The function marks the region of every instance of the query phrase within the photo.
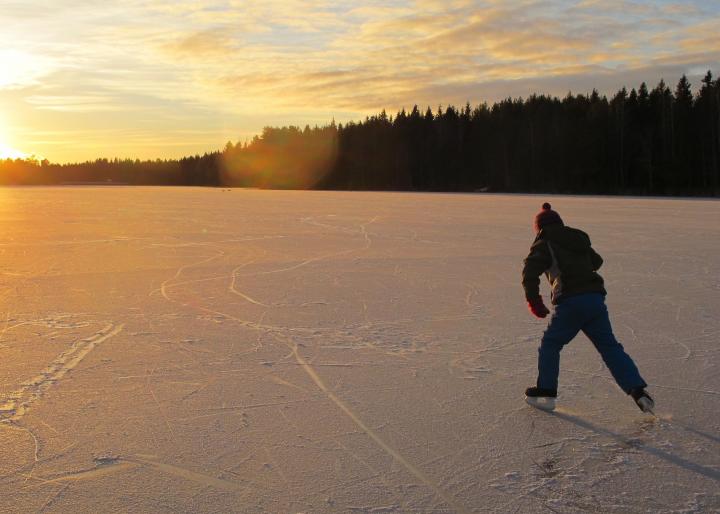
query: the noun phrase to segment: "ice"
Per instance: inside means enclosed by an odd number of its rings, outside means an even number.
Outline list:
[[[720,202],[710,200],[553,196],[274,191],[179,188],[0,188],[0,419],[2,512],[523,512],[720,512],[720,316]],[[603,259],[609,307],[617,335],[651,385],[657,417],[644,414],[616,386],[590,343],[581,335],[563,351],[557,411],[549,414],[525,405],[523,391],[535,379],[537,343],[546,323],[529,315],[520,284],[521,263],[533,239],[532,218],[545,200],[571,225],[587,231]]]

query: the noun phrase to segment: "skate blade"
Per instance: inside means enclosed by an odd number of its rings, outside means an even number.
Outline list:
[[[640,409],[644,412],[652,414],[654,417],[654,402],[646,397],[641,397],[637,402]]]
[[[556,404],[555,398],[549,397],[532,397],[526,396],[525,399],[526,403],[532,406],[541,410],[547,411],[551,411],[555,410]]]

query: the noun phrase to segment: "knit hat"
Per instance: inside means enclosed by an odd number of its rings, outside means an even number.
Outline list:
[[[550,204],[546,202],[543,204],[542,209],[535,217],[534,222],[534,227],[536,232],[538,232],[548,225],[554,224],[558,224],[563,225],[563,221],[557,212],[552,209]]]

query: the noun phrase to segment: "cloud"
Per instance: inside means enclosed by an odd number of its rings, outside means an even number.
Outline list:
[[[99,95],[72,95],[68,96],[46,95],[34,95],[26,98],[27,103],[41,109],[69,112],[106,112],[123,110],[123,106],[117,102],[114,102],[112,97],[106,97]]]
[[[211,55],[229,55],[237,52],[238,48],[233,43],[233,39],[228,35],[220,31],[211,29],[187,35],[184,35],[177,40],[170,43],[165,43],[162,47],[172,54],[182,57],[196,57],[201,58]]]
[[[50,58],[23,50],[8,48],[0,48],[0,90],[20,87],[36,83],[42,77],[57,67],[57,64]]]

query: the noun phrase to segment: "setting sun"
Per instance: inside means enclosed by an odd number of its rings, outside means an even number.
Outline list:
[[[20,151],[14,149],[0,142],[0,160],[11,159],[24,159],[28,155]]]
[[[13,159],[24,159],[30,156],[26,153],[18,150],[12,147],[9,143],[12,142],[12,138],[9,138],[4,128],[6,125],[6,120],[0,115],[0,160]]]

